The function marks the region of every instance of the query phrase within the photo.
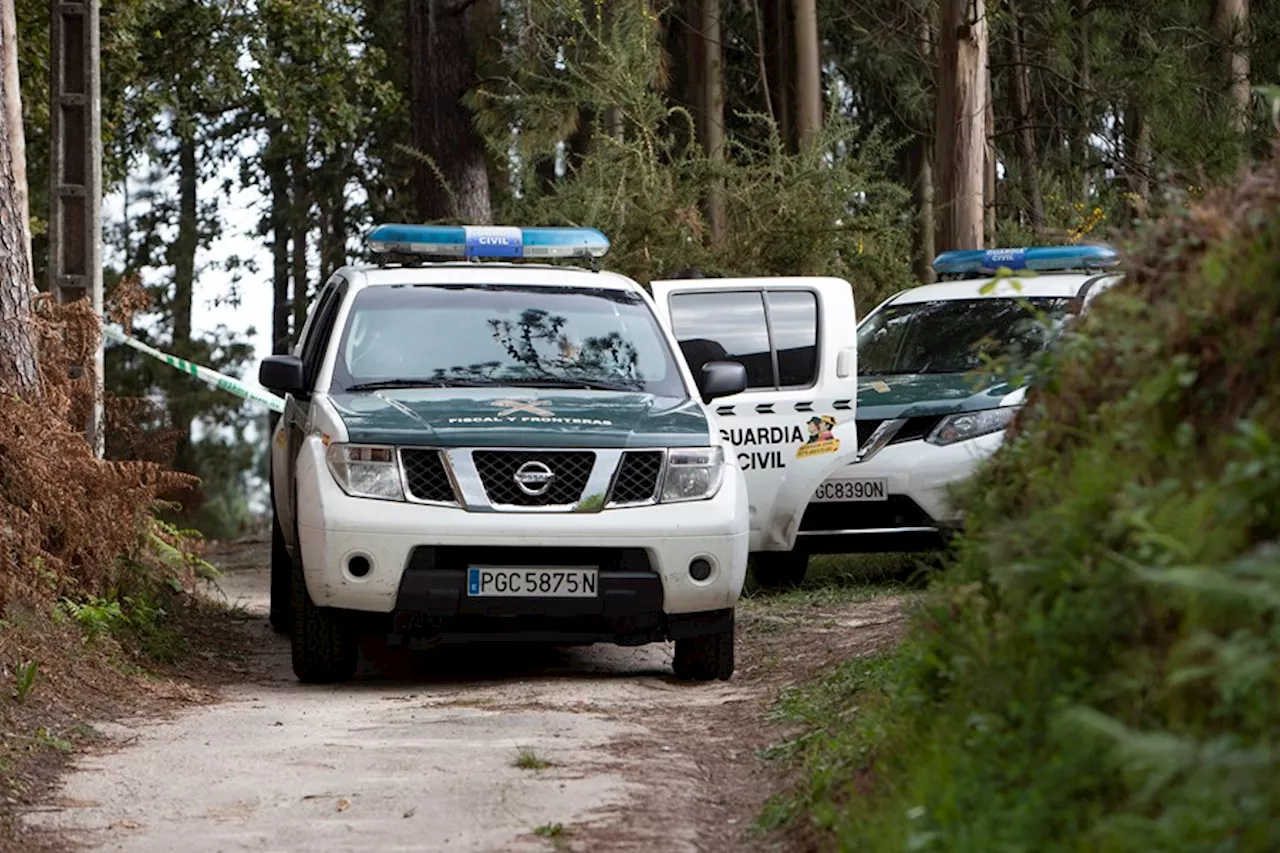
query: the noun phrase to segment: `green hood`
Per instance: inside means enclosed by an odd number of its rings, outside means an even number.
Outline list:
[[[939,415],[999,407],[1003,398],[1018,389],[1007,383],[984,380],[969,374],[903,374],[897,375],[859,377],[857,417],[861,419],[885,420],[894,418]]]
[[[354,443],[458,447],[594,447],[599,448],[705,446],[710,443],[710,429],[701,406],[693,401],[658,397],[641,393],[554,389],[438,388],[430,389],[400,389],[335,395],[331,398]]]

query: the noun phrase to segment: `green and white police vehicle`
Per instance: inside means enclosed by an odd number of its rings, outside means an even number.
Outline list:
[[[382,225],[367,240],[384,262],[341,268],[323,285],[293,353],[264,359],[258,381],[286,399],[271,440],[271,483],[273,496],[272,623],[291,634],[294,674],[307,683],[346,680],[356,673],[359,637],[374,632],[409,646],[496,639],[629,644],[674,641],[674,674],[686,680],[729,679],[734,669],[734,614],[751,551],[789,551],[813,490],[857,450],[854,415],[855,352],[835,344],[855,321],[851,287],[839,279],[764,279],[673,282],[649,295],[636,281],[595,268],[610,244],[596,229]],[[737,320],[747,338],[712,338]],[[697,362],[685,362],[692,339],[708,343]],[[585,257],[591,267],[547,263]]]

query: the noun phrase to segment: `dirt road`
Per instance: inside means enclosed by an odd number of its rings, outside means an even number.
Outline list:
[[[887,595],[820,605],[803,596],[745,602],[739,617],[739,667],[733,681],[706,685],[683,685],[670,678],[670,645],[560,649],[529,645],[446,647],[413,657],[380,655],[362,662],[359,682],[335,687],[302,687],[289,671],[288,645],[265,626],[266,580],[260,548],[225,557],[223,590],[258,616],[250,624],[256,647],[245,682],[223,689],[221,701],[172,717],[99,727],[111,745],[79,759],[55,800],[25,818],[30,829],[94,849],[136,851],[548,851],[712,851],[766,849],[748,827],[777,781],[754,752],[781,734],[763,723],[764,712],[778,689],[836,658],[875,651],[893,640],[901,626],[900,601]]]

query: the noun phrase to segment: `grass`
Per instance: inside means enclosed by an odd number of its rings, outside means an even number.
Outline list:
[[[563,825],[558,823],[552,823],[540,825],[534,828],[533,833],[539,837],[553,839],[563,837],[566,831]]]
[[[541,770],[554,766],[553,762],[543,758],[531,749],[527,748],[521,748],[518,752],[516,759],[514,761],[514,766],[520,769],[529,770]]]

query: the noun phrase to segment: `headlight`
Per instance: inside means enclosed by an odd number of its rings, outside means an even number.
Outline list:
[[[716,494],[723,480],[724,454],[720,447],[704,448],[685,448],[673,449],[668,452],[666,470],[662,494],[662,502],[675,502],[708,499]]]
[[[404,499],[395,450],[391,447],[334,443],[327,448],[326,459],[330,471],[342,489],[350,496],[398,500]]]
[[[1016,415],[1019,406],[1007,406],[998,408],[953,414],[943,419],[925,440],[929,443],[940,446],[944,446],[1001,431],[1006,428]]]

